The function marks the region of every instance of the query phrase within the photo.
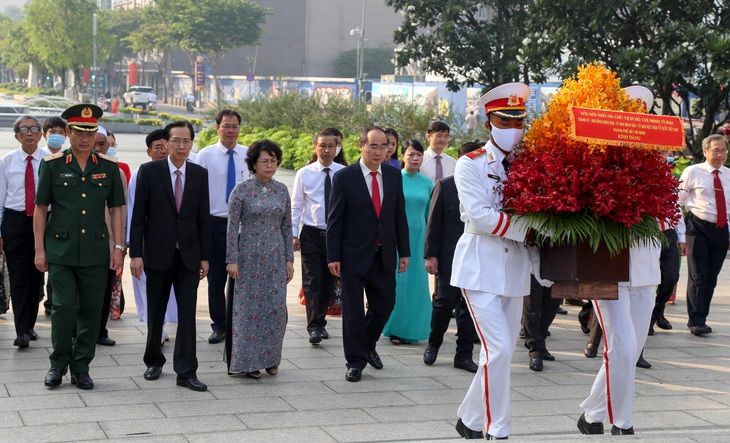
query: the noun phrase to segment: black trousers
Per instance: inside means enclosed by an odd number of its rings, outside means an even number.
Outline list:
[[[531,285],[530,294],[524,297],[522,319],[522,326],[524,327],[525,341],[524,345],[529,351],[529,355],[531,359],[541,357],[548,352],[545,341],[548,330],[554,319],[562,299],[553,299],[551,296],[551,288],[547,288],[540,285],[535,278],[531,275]]]
[[[388,319],[395,305],[395,278],[394,269],[387,273],[382,264],[382,251],[377,251],[368,272],[364,275],[358,275],[349,273],[344,270],[341,271],[343,322],[343,346],[348,368],[364,369],[367,363],[368,352],[375,350],[376,344]],[[363,302],[363,289],[367,298],[368,308],[366,313]]]
[[[100,321],[99,338],[108,338],[108,331],[106,327],[109,319],[112,292],[116,277],[116,271],[109,269],[107,275],[107,279],[102,306]]]
[[[209,272],[207,276],[208,288],[208,301],[210,316],[212,321],[211,328],[215,331],[225,331],[226,327],[226,299],[225,293],[226,283],[228,276],[226,270],[226,251],[227,219],[225,218],[211,216],[210,222],[211,230],[211,256],[209,262]]]
[[[186,380],[195,377],[198,366],[196,354],[196,325],[195,321],[197,298],[197,291],[199,283],[199,271],[186,269],[178,250],[175,251],[172,265],[169,269],[161,271],[145,267],[147,282],[148,333],[145,352],[143,358],[145,365],[162,367],[166,361],[160,341],[171,287],[174,287],[178,310],[178,322],[173,355],[173,367],[179,379]]]
[[[302,285],[305,296],[307,319],[307,329],[309,333],[326,327],[326,315],[331,297],[334,291],[336,279],[330,272],[327,265],[326,242],[325,231],[312,227],[304,225],[300,233],[302,277]]]
[[[663,231],[664,235],[669,242],[668,246],[662,248],[660,258],[660,263],[661,281],[657,288],[656,295],[656,301],[652,317],[652,326],[657,318],[663,318],[666,304],[669,300],[679,279],[679,266],[680,260],[677,245],[678,237],[674,227]]]
[[[5,208],[2,224],[3,249],[5,253],[9,276],[10,290],[16,332],[18,336],[28,334],[34,328],[38,312],[41,286],[43,274],[34,265],[35,247],[33,229],[33,217],[29,217],[23,212],[12,210]]]
[[[437,288],[432,307],[431,330],[427,344],[438,349],[442,345],[444,336],[450,324],[452,311],[458,306],[456,351],[455,360],[459,361],[472,359],[474,342],[478,337],[468,309],[459,289],[450,285],[451,273],[438,273]]]
[[[717,282],[717,278],[726,258],[728,247],[728,227],[719,228],[716,224],[703,221],[689,212],[685,218],[686,226],[686,236],[688,251],[687,261],[688,267],[687,306],[689,318],[688,326],[701,326],[706,324],[711,302]]]

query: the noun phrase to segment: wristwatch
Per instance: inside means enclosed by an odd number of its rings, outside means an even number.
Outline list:
[[[116,249],[118,249],[122,251],[123,253],[126,252],[126,246],[121,244],[115,244],[114,247]]]

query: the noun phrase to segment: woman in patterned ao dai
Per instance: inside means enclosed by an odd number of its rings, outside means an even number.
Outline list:
[[[237,183],[229,198],[229,209],[226,262],[228,275],[235,280],[235,290],[228,304],[227,314],[229,326],[226,337],[226,352],[229,375],[243,374],[256,379],[261,377],[260,369],[264,369],[271,375],[276,375],[281,359],[282,347],[287,321],[286,286],[293,276],[293,256],[290,199],[287,187],[272,178],[282,157],[282,152],[277,144],[269,140],[260,140],[249,146],[246,161],[252,175],[249,179]]]

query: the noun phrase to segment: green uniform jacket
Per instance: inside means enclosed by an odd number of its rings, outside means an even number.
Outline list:
[[[112,157],[91,152],[86,166],[86,170],[82,172],[70,148],[61,152],[47,156],[41,162],[35,203],[41,205],[52,205],[52,211],[48,221],[45,233],[46,258],[48,263],[60,264],[70,266],[93,266],[107,264],[110,256],[108,228],[105,222],[105,204],[110,208],[126,205],[117,161]]]

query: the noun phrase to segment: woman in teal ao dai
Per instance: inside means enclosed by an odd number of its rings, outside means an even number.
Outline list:
[[[252,143],[248,151],[246,161],[253,174],[249,179],[237,183],[229,198],[229,210],[226,259],[228,276],[235,279],[234,297],[229,297],[227,315],[226,353],[229,375],[244,374],[251,378],[261,378],[261,368],[271,375],[276,375],[281,360],[283,341],[287,324],[286,285],[293,277],[293,255],[290,198],[286,185],[273,179],[282,155],[280,148],[272,141],[262,140]]]
[[[425,269],[424,248],[425,234],[430,204],[430,197],[433,186],[432,181],[418,172],[423,160],[424,149],[417,140],[406,140],[403,145],[403,163],[402,176],[411,251],[410,263],[405,273],[396,273],[396,304],[382,334],[388,336],[393,344],[408,344],[413,341],[424,340],[429,338],[432,306],[428,281],[428,275]]]

